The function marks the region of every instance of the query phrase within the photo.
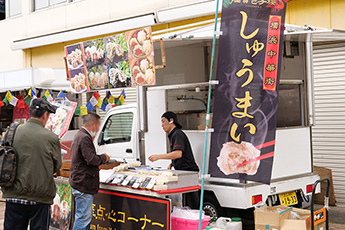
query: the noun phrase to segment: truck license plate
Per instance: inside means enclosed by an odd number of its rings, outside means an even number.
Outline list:
[[[297,196],[295,191],[291,192],[288,192],[279,194],[279,198],[280,198],[281,205],[286,206],[294,205],[298,203]]]

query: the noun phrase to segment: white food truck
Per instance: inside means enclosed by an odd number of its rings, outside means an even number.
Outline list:
[[[166,68],[156,71],[157,85],[148,87],[137,87],[137,103],[119,106],[109,110],[102,121],[100,130],[96,135],[94,143],[98,153],[106,153],[110,155],[112,160],[132,162],[141,162],[141,164],[165,168],[171,162],[161,160],[153,163],[148,160],[149,155],[169,152],[169,145],[167,137],[161,127],[161,115],[166,111],[172,111],[176,113],[181,124],[191,143],[195,158],[201,169],[204,149],[207,96],[211,48],[211,37],[204,36],[205,32],[212,35],[212,25],[195,28],[177,33],[171,32],[162,36],[165,42],[167,64]],[[275,152],[271,184],[267,185],[255,182],[210,177],[205,179],[205,187],[204,210],[212,216],[221,216],[245,213],[252,213],[253,207],[262,201],[270,205],[287,204],[295,204],[301,207],[306,205],[314,183],[319,177],[313,170],[313,158],[311,142],[311,127],[313,123],[313,89],[312,58],[312,34],[301,27],[287,27],[285,35],[284,50],[281,72],[278,115]],[[155,55],[158,63],[161,53],[159,47],[155,47]],[[213,129],[209,129],[209,138],[208,149],[209,147]],[[206,174],[208,171],[208,163],[206,163]]]

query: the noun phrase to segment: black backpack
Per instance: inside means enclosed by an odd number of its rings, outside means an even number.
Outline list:
[[[13,141],[16,130],[19,125],[19,123],[12,123],[10,126],[0,147],[0,186],[4,187],[8,187],[12,186],[16,176],[16,172],[18,159],[16,150],[13,147]]]

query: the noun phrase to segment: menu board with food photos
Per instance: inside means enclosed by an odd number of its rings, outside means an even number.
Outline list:
[[[87,92],[91,90],[96,90],[114,88],[131,87],[145,85],[154,85],[156,82],[154,64],[154,53],[151,27],[138,29],[107,37],[84,42],[65,47],[66,58],[69,77],[72,92],[77,93]]]
[[[56,110],[55,114],[50,114],[50,115],[46,124],[45,128],[53,132],[57,135],[58,135],[61,140],[68,130],[70,124],[74,114],[75,108],[76,110],[77,103],[62,99],[56,99],[52,104],[56,109]]]

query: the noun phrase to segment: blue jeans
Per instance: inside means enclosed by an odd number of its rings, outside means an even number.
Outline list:
[[[83,193],[77,190],[72,188],[72,194],[74,195],[75,199],[75,219],[74,221],[73,230],[89,230],[90,228],[90,223],[92,219],[92,207],[94,195],[88,194]]]

